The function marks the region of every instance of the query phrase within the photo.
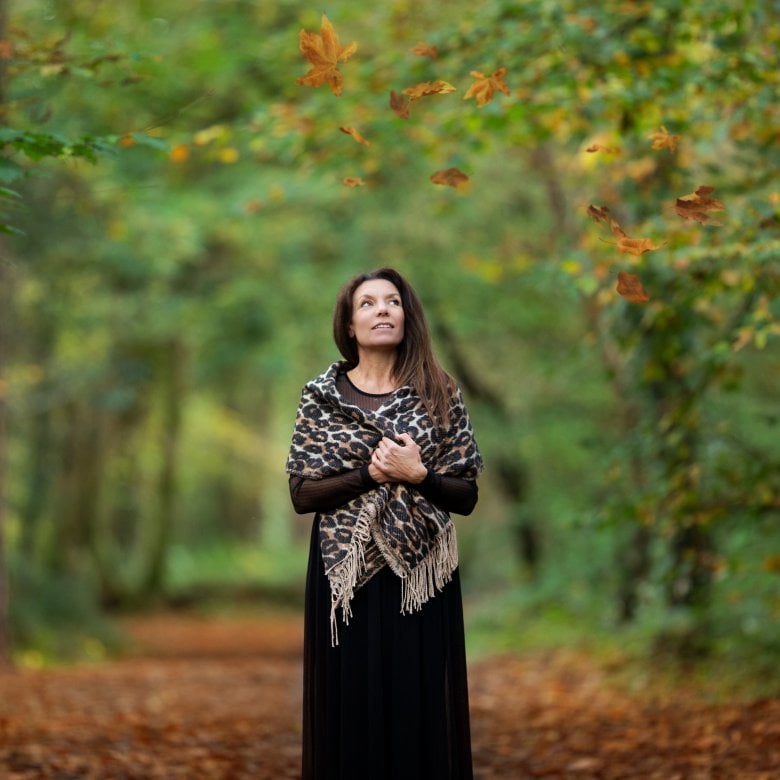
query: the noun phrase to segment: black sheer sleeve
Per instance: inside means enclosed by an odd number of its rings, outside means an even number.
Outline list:
[[[369,474],[367,465],[363,467],[321,479],[312,479],[291,475],[289,479],[290,494],[295,511],[300,514],[335,509],[378,485]],[[460,478],[441,475],[429,470],[424,482],[412,486],[430,501],[444,511],[467,515],[472,512],[477,502],[478,494],[476,482]]]
[[[478,490],[476,481],[438,474],[428,468],[428,473],[422,483],[413,486],[426,498],[442,510],[462,515],[469,515],[476,506],[478,498]]]
[[[378,485],[370,475],[366,466],[336,475],[319,479],[306,478],[291,474],[289,480],[290,493],[294,509],[297,513],[302,514],[319,511],[325,511],[339,507],[356,497]]]

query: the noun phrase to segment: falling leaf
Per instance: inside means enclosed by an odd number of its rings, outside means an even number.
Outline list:
[[[633,238],[629,237],[623,229],[614,219],[609,219],[609,225],[611,230],[614,235],[618,237],[617,247],[620,252],[630,254],[636,256],[640,256],[646,252],[656,250],[662,247],[664,244],[654,244],[652,239]]]
[[[639,277],[635,274],[620,271],[618,274],[618,283],[616,289],[617,293],[631,302],[636,303],[644,303],[648,301],[649,297],[644,289]]]
[[[609,208],[605,206],[601,207],[589,205],[586,212],[597,222],[602,222],[605,224],[609,224],[611,217],[609,212]]]
[[[370,145],[370,143],[354,128],[350,126],[344,126],[339,128],[342,132],[351,136],[357,143],[365,145]]]
[[[436,46],[430,45],[425,42],[419,42],[410,50],[410,52],[419,56],[428,56],[434,59],[438,57],[439,51]]]
[[[365,182],[362,178],[356,177],[347,177],[343,179],[343,184],[349,187],[353,187],[364,186]]]
[[[410,101],[414,101],[426,96],[437,94],[447,94],[455,91],[455,87],[445,81],[439,80],[431,82],[423,82],[403,90],[403,94],[407,95]]]
[[[620,147],[610,146],[605,146],[596,142],[584,150],[589,153],[593,153],[601,151],[607,154],[619,154],[623,151]]]
[[[177,144],[171,149],[170,156],[171,161],[175,163],[181,163],[186,161],[189,156],[189,147],[185,144]]]
[[[720,200],[709,197],[715,188],[707,186],[700,186],[694,193],[677,198],[675,204],[675,211],[681,218],[715,226],[723,224],[709,215],[709,211],[725,211],[725,206]]]
[[[459,189],[466,189],[469,184],[469,177],[457,168],[453,167],[435,172],[430,178],[433,183],[443,185],[447,185]]]
[[[409,119],[409,101],[395,91],[391,91],[390,96],[390,107],[401,119]]]
[[[239,151],[233,147],[227,147],[218,151],[217,158],[224,164],[235,164],[240,158]]]
[[[464,95],[463,99],[476,98],[477,107],[482,107],[492,100],[496,90],[503,92],[506,96],[511,94],[508,85],[502,80],[507,72],[506,68],[502,67],[493,72],[490,76],[486,76],[482,73],[478,71],[472,71],[470,74],[475,80]]]
[[[340,95],[342,90],[343,77],[337,66],[339,62],[345,62],[354,54],[358,47],[355,41],[345,47],[341,46],[337,33],[325,14],[322,16],[321,34],[301,30],[299,36],[299,49],[312,66],[303,77],[297,79],[296,84],[317,87],[327,82],[334,95]]]
[[[679,135],[673,135],[669,133],[666,127],[662,125],[659,130],[652,132],[649,137],[653,140],[652,149],[658,150],[667,148],[671,151],[675,151],[678,143],[681,138]]]
[[[7,39],[2,39],[0,42],[0,59],[11,59],[14,57],[15,51],[13,42]]]
[[[639,256],[647,252],[662,248],[664,244],[654,244],[651,239],[646,239],[624,237],[619,238],[617,245],[620,252],[630,254],[635,256]]]

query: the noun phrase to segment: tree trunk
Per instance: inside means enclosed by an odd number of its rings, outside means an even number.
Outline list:
[[[165,584],[167,554],[173,534],[177,490],[178,448],[181,425],[181,408],[184,391],[184,362],[185,352],[183,344],[175,339],[166,345],[163,354],[163,421],[161,469],[158,486],[159,501],[145,580],[142,586],[142,595],[150,596],[160,594]]]
[[[495,464],[499,487],[506,497],[512,509],[510,522],[517,556],[532,577],[537,573],[541,555],[540,535],[536,524],[522,511],[528,489],[528,473],[524,463],[512,454],[503,453],[495,455]],[[460,383],[475,401],[485,404],[500,421],[506,430],[510,430],[512,426],[511,414],[502,398],[483,382],[471,366],[459,345],[454,334],[441,317],[435,323],[435,332],[448,356]]]
[[[10,306],[12,298],[10,292],[11,277],[5,243],[0,236],[0,665],[10,664],[10,645],[9,620],[10,598],[6,548],[5,543],[5,520],[6,482],[5,474],[6,460],[6,430],[5,425],[7,389],[5,377],[10,342],[9,335]],[[6,0],[0,0],[0,40],[6,39],[7,5]],[[5,103],[5,61],[0,57],[0,107]],[[5,125],[5,117],[0,117],[0,125]]]
[[[5,378],[10,341],[9,336],[9,309],[11,298],[9,289],[11,280],[7,259],[4,249],[4,242],[0,238],[0,666],[10,665],[10,628],[9,624],[10,594],[7,554],[5,543],[6,461],[7,446],[5,421],[6,412],[7,384]]]

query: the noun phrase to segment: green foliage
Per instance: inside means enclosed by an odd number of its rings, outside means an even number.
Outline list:
[[[10,578],[13,595],[11,603],[10,626],[16,660],[23,665],[34,667],[67,661],[100,661],[118,650],[123,640],[112,622],[107,619],[100,606],[97,588],[89,575],[74,578],[72,574],[58,575],[42,569],[14,554],[10,560]]]
[[[298,51],[298,31],[319,29],[321,11],[297,2],[104,5],[79,0],[55,6],[33,2],[15,8],[17,36],[9,93],[10,126],[1,133],[0,197],[26,236],[14,240],[15,328],[9,386],[13,467],[12,540],[16,553],[45,570],[91,570],[106,601],[138,598],[156,546],[172,551],[164,587],[304,575],[298,555],[307,530],[291,516],[282,469],[300,384],[337,356],[329,332],[333,301],[344,278],[367,267],[394,264],[420,289],[445,364],[473,375],[467,395],[488,465],[477,517],[460,525],[464,576],[478,612],[498,624],[509,614],[509,640],[534,613],[563,641],[576,621],[612,632],[618,599],[634,597],[642,637],[706,628],[713,647],[776,614],[771,592],[776,577],[756,540],[776,546],[777,451],[768,423],[777,373],[778,262],[777,241],[777,40],[776,9],[766,3],[655,3],[503,2],[441,4],[398,0],[374,9],[338,2],[327,10],[343,41],[358,40],[359,51],[345,65],[342,97],[294,84],[308,67]],[[673,201],[703,184],[712,185],[726,207],[720,228],[681,221]],[[636,258],[618,253],[609,231],[587,219],[588,204],[607,206],[631,237],[649,237],[664,247]],[[441,77],[458,91],[416,100],[406,121],[389,110],[388,93]],[[463,98],[474,70],[490,73],[501,66],[511,90],[481,108]],[[535,581],[521,565],[517,528],[525,522],[536,528],[543,557]],[[627,303],[613,291],[619,269],[639,274],[652,299],[644,306]],[[431,173],[455,165],[470,175],[469,192],[430,184]],[[690,592],[694,573],[702,584],[698,606],[666,606],[670,593]],[[663,126],[682,137],[676,149],[653,150],[649,134]],[[439,47],[436,60],[409,53],[420,39]],[[705,531],[691,571],[690,529]],[[339,131],[353,125],[371,142],[365,147]],[[587,153],[592,143],[621,147],[621,154]],[[362,176],[367,186],[350,190],[340,183],[346,176]],[[639,552],[647,565],[628,573],[626,561]]]

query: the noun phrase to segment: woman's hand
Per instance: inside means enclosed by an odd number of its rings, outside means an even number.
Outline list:
[[[422,464],[419,447],[408,434],[404,433],[399,436],[400,443],[385,437],[379,443],[373,454],[369,469],[371,476],[378,482],[406,482],[418,484],[424,480],[427,474],[427,468]]]

